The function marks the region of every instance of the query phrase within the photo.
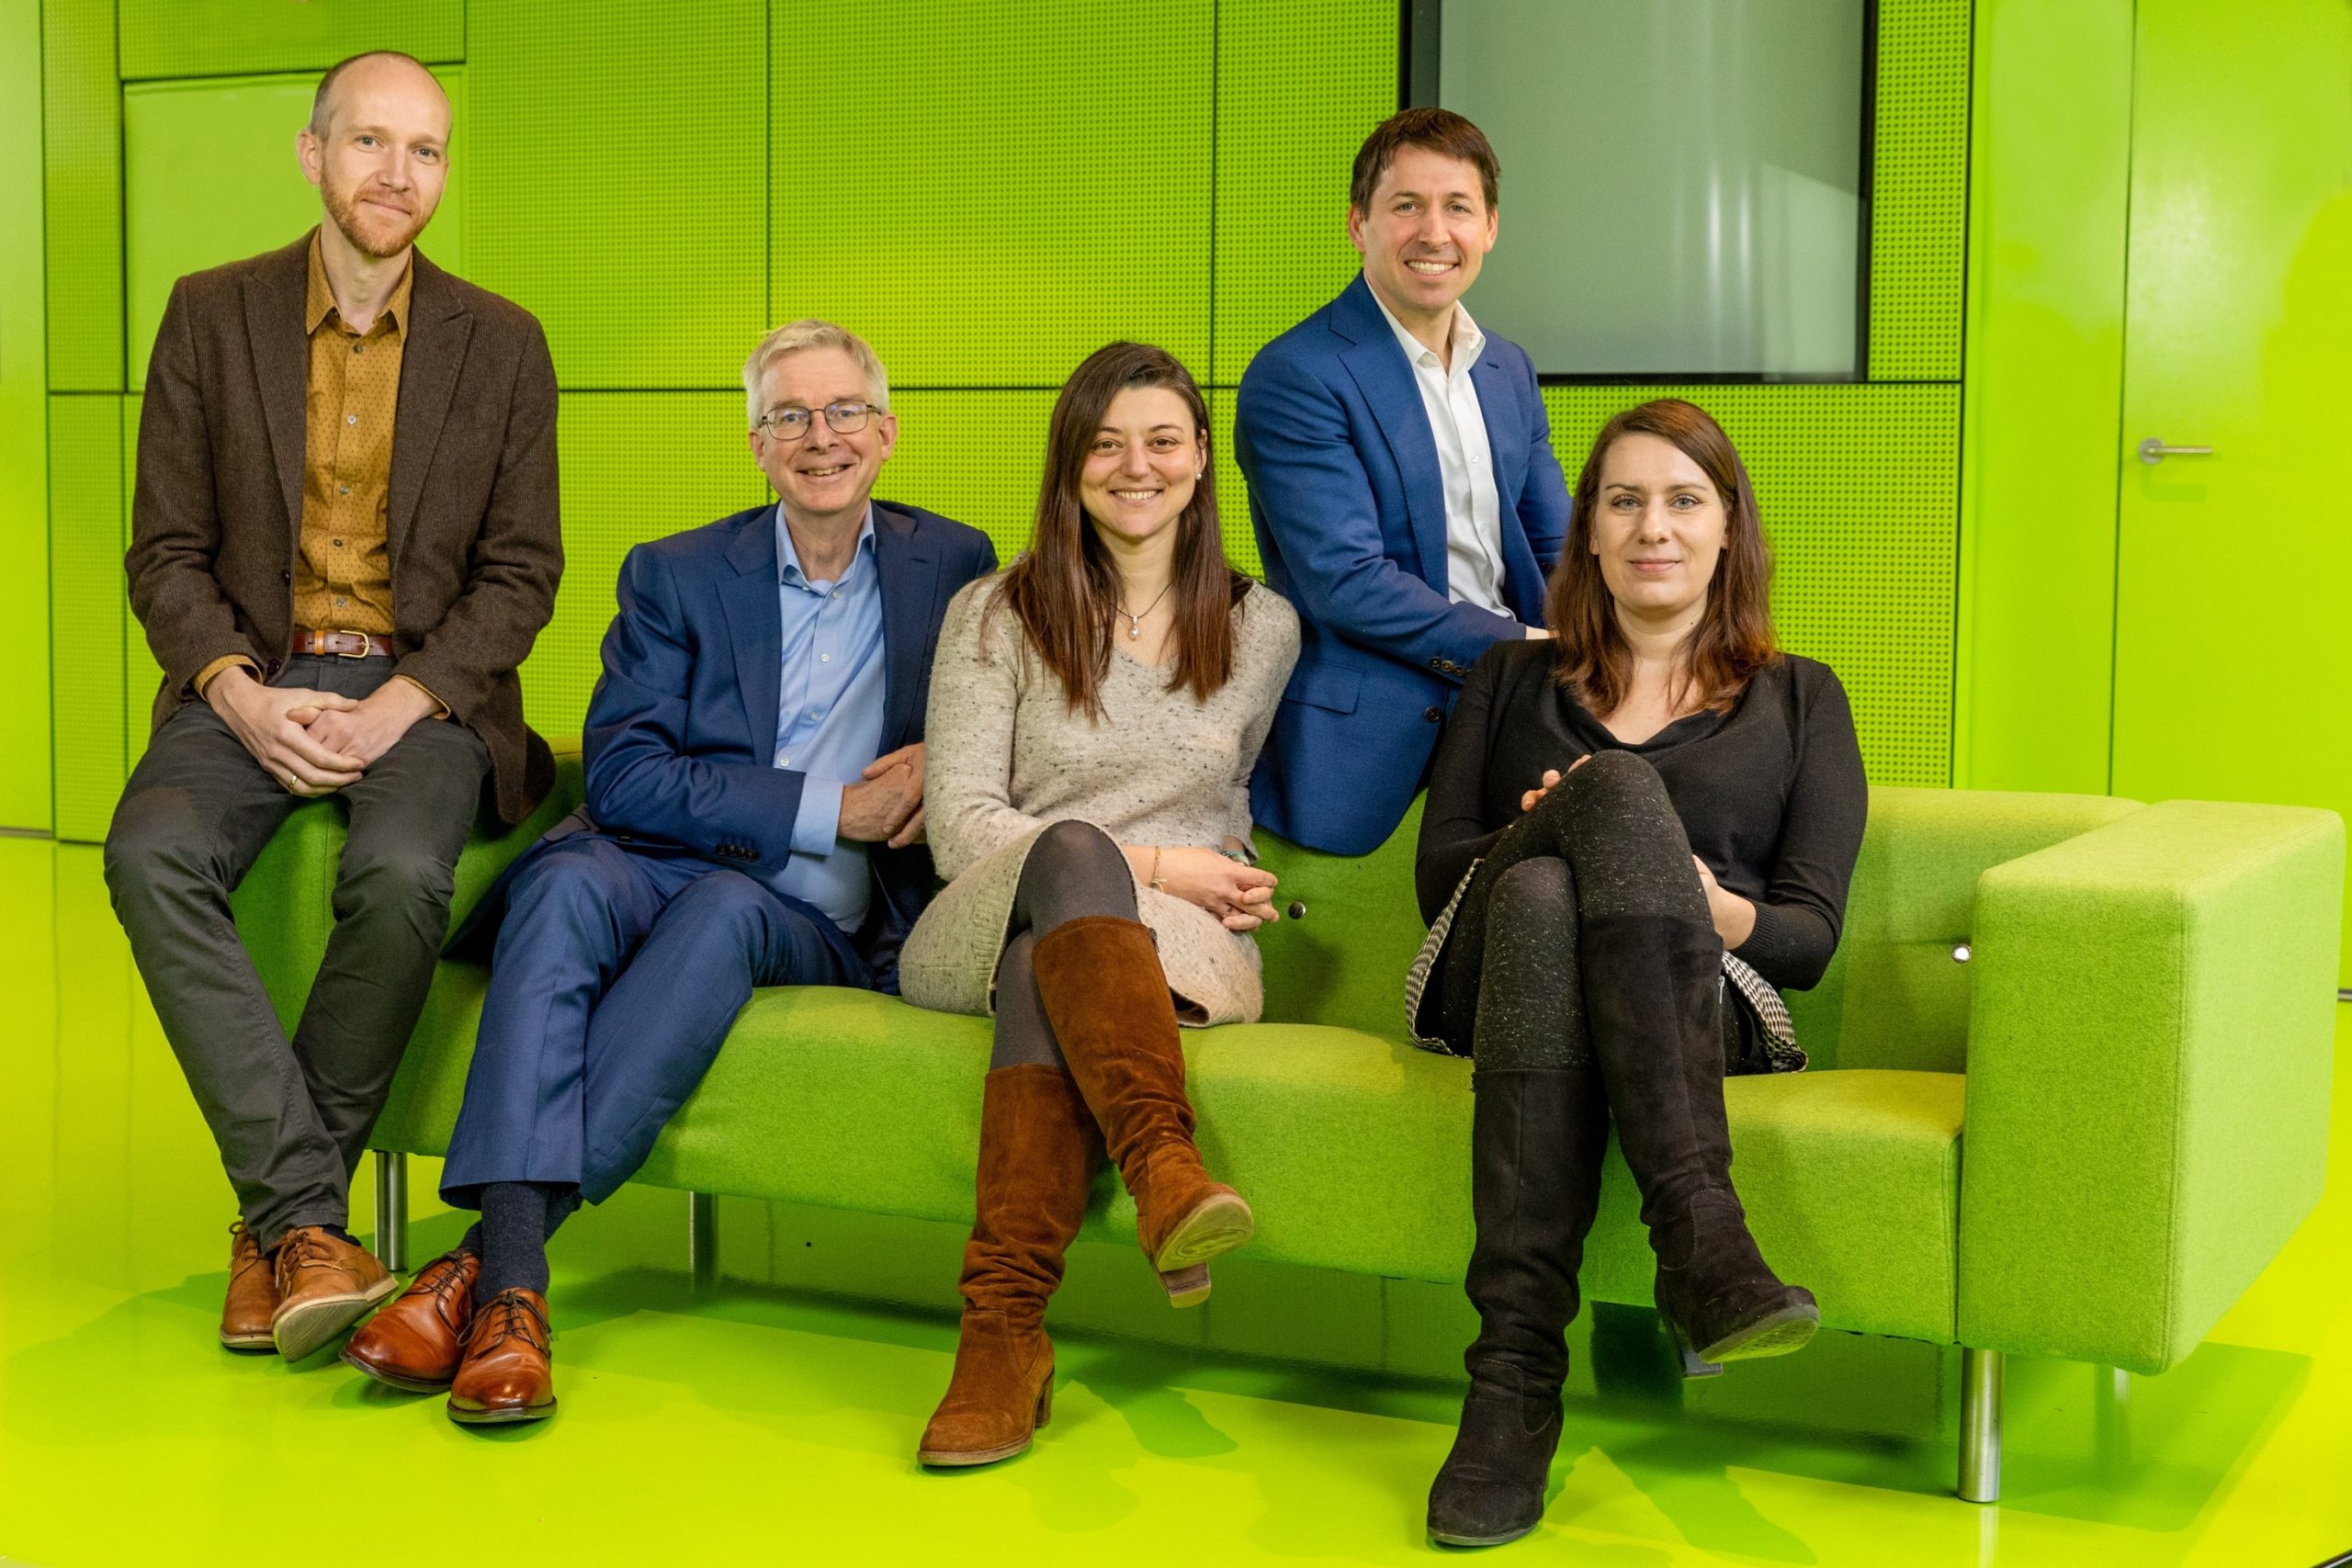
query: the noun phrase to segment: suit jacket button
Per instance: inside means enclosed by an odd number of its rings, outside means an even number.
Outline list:
[[[289,585],[293,580],[293,573],[289,570],[281,571],[281,582]]]
[[[1430,705],[1424,710],[1424,717],[1426,721],[1433,723],[1441,722],[1444,716],[1442,708],[1437,705]]]

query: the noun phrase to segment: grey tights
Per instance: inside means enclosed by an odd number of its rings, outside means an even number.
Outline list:
[[[1102,829],[1077,819],[1049,824],[1032,844],[1016,890],[996,978],[996,1018],[990,1070],[1021,1064],[1042,1064],[1068,1070],[1036,984],[1033,955],[1035,941],[1068,921],[1091,915],[1137,919],[1135,876],[1123,850]]]

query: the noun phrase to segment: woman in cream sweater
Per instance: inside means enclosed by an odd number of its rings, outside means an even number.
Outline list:
[[[1231,568],[1224,557],[1209,465],[1206,411],[1192,377],[1163,350],[1121,342],[1080,365],[1056,402],[1032,547],[1005,571],[968,585],[951,604],[939,638],[927,723],[925,818],[935,863],[949,883],[911,931],[899,960],[903,996],[919,1007],[995,1016],[995,1043],[984,1092],[976,1216],[959,1289],[967,1303],[953,1381],[920,1446],[926,1465],[981,1464],[1023,1452],[1048,1414],[1054,1359],[1041,1322],[1105,1147],[1136,1203],[1139,1241],[1176,1305],[1208,1294],[1207,1259],[1247,1240],[1252,1218],[1239,1195],[1208,1179],[1194,1144],[1177,1026],[1256,1019],[1263,999],[1253,930],[1274,918],[1273,876],[1250,865],[1248,780],[1299,646],[1296,615],[1283,600]]]

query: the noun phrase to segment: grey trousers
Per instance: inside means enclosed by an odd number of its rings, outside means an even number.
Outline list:
[[[127,784],[105,843],[105,871],[113,903],[161,1024],[214,1136],[249,1233],[266,1250],[296,1225],[346,1224],[349,1183],[419,1014],[446,932],[456,863],[474,822],[490,758],[483,741],[455,721],[419,721],[355,784],[335,794],[349,824],[332,901],[334,927],[293,1037],[288,1038],[235,927],[228,900],[276,831],[302,802],[269,776],[209,706],[185,705],[160,728]],[[390,660],[295,657],[274,682],[364,697],[390,677]]]

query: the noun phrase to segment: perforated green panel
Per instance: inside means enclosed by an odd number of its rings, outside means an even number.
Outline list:
[[[470,132],[461,130],[455,157],[472,160],[469,259],[472,279],[536,312],[547,329],[560,379],[567,389],[720,388],[738,383],[742,360],[767,324],[764,19],[761,0],[675,0],[655,8],[622,0],[473,0],[467,10]],[[800,225],[822,225],[831,241],[828,266],[868,265],[869,247],[852,243],[859,211],[837,177],[842,163],[830,156],[805,165]],[[859,109],[866,159],[889,166],[888,96],[860,102],[840,96],[832,82],[839,28],[864,7],[835,7],[814,55],[804,46],[794,80],[804,79],[812,60],[826,61],[825,104]]]
[[[126,622],[122,545],[121,397],[111,395],[51,396],[49,409],[51,501],[49,564],[52,660],[51,681],[55,834],[62,839],[101,841],[127,771],[121,726],[124,626]]]
[[[1959,389],[1956,386],[1826,385],[1657,388],[1586,387],[1545,389],[1555,449],[1572,485],[1595,434],[1612,413],[1657,396],[1685,396],[1719,419],[1749,468],[1776,567],[1771,603],[1782,646],[1832,665],[1850,694],[1868,774],[1878,784],[1949,785],[1956,559]]]
[[[47,0],[43,6],[43,99],[49,387],[52,391],[120,390],[123,384],[121,151],[115,53],[115,13],[112,0]]]
[[[1232,452],[1236,394],[1232,389],[1212,389],[1205,393],[1212,423],[1212,452],[1215,464],[1222,536],[1227,559],[1237,567],[1262,580],[1262,566],[1250,518],[1247,485]]]
[[[184,275],[285,245],[322,220],[319,197],[301,174],[293,141],[306,119],[315,87],[314,77],[300,74],[142,84],[123,90],[129,384],[142,387],[154,334],[173,283]],[[418,244],[435,263],[463,275],[468,170],[461,156],[453,162],[442,200]],[[462,67],[444,67],[435,73],[450,97],[459,128],[466,122],[466,88]],[[202,203],[189,203],[187,192],[210,185],[222,167],[240,170],[237,180],[219,183]]]
[[[1368,131],[1396,108],[1398,6],[1391,0],[1250,0],[1220,6],[1217,64],[1215,361],[1204,376],[1234,386],[1259,348],[1340,291],[1362,265],[1345,232],[1349,173],[1354,154]]]
[[[910,387],[1057,386],[1088,353],[1117,337],[1152,342],[1200,367],[1208,350],[1213,6],[1210,0],[933,0],[922,6],[838,4],[838,0],[776,0],[773,9],[773,315],[835,318],[869,337],[900,382]],[[735,165],[756,178],[741,151]]]
[[[1955,379],[1961,374],[1967,197],[1971,0],[1880,0],[1871,261],[1869,374],[1872,379]]]
[[[1030,540],[1046,446],[1046,433],[1056,392],[1048,390],[967,391],[894,391],[891,405],[900,423],[899,441],[876,485],[876,495],[934,511],[989,534],[1001,563],[1008,563]]]
[[[124,80],[286,71],[319,72],[347,56],[370,49],[396,49],[432,63],[461,59],[464,44],[465,0],[120,0],[121,70]]]
[[[636,544],[694,527],[762,501],[769,493],[744,445],[744,402],[740,393],[567,393],[558,417],[566,560],[555,614],[522,670],[526,717],[543,735],[576,737],[598,669],[597,648],[616,609],[615,587],[622,557]]]

